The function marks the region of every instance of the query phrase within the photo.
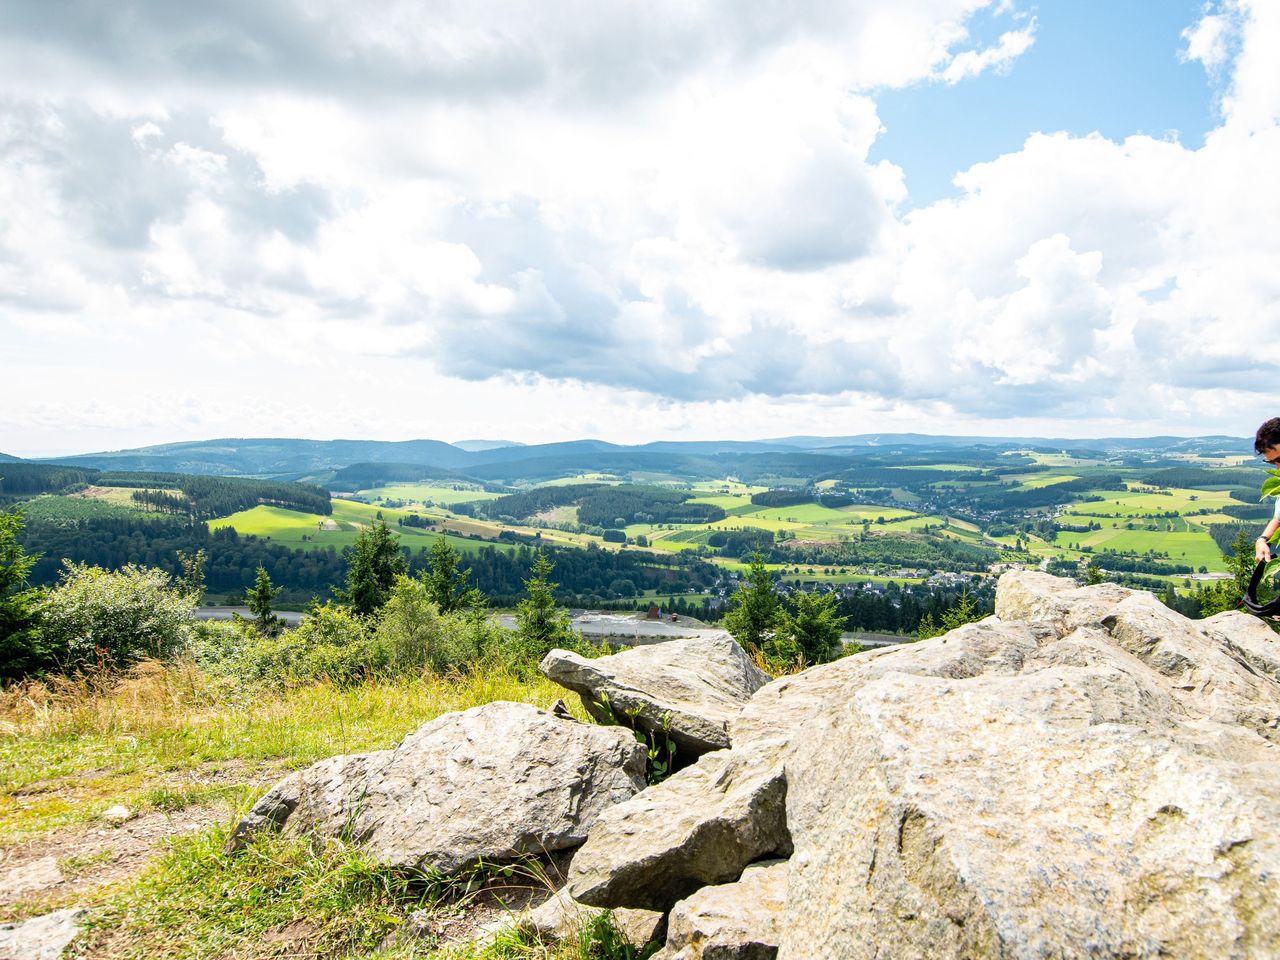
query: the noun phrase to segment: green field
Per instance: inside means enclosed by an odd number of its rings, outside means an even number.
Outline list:
[[[1072,515],[1097,517],[1116,516],[1132,517],[1145,516],[1173,511],[1181,513],[1210,508],[1215,511],[1228,504],[1237,503],[1226,492],[1195,489],[1168,488],[1162,492],[1155,492],[1155,488],[1133,486],[1128,493],[1105,490],[1090,491],[1090,493],[1102,497],[1102,501],[1092,501],[1069,504],[1064,512]]]
[[[450,486],[429,484],[395,483],[355,492],[357,496],[373,501],[386,500],[398,500],[410,503],[449,506],[457,503],[496,499],[502,494],[485,491],[477,487],[458,484]]]
[[[79,520],[120,518],[135,519],[146,515],[140,505],[130,501],[125,503],[74,495],[58,495],[46,494],[24,501],[20,507],[28,521],[74,522]]]
[[[1079,479],[1077,475],[1063,474],[1038,474],[1014,474],[1002,475],[1001,479],[1006,482],[1011,482],[1016,484],[1015,490],[1031,490],[1040,489],[1054,485]]]
[[[328,517],[262,505],[227,517],[209,521],[208,528],[233,527],[240,535],[255,535],[292,548],[321,549],[332,547],[339,550],[354,543],[361,529],[374,521],[380,511],[387,523],[401,538],[402,545],[414,551],[427,547],[438,534],[430,530],[399,526],[396,521],[410,513],[334,498],[333,514]],[[449,541],[461,551],[474,552],[485,544],[460,536],[448,536]]]
[[[613,474],[597,473],[585,473],[546,481],[533,485],[537,487],[545,487],[566,486],[589,483],[596,484],[607,484],[614,485],[624,483],[623,479]]]
[[[1169,562],[1188,564],[1196,568],[1203,565],[1210,571],[1219,572],[1226,569],[1221,553],[1210,536],[1203,532],[1177,532],[1133,530],[1118,528],[1105,528],[1101,530],[1082,533],[1059,531],[1055,542],[1057,546],[1074,549],[1092,547],[1095,556],[1104,549],[1141,556],[1149,551],[1158,555],[1167,553]]]

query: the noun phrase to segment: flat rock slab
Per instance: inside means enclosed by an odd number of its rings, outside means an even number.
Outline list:
[[[646,750],[628,730],[594,726],[560,718],[528,704],[497,702],[442,716],[422,726],[391,750],[330,758],[286,778],[261,799],[237,827],[228,845],[234,851],[263,828],[349,838],[380,864],[450,874],[483,860],[504,861],[527,855],[539,855],[578,846],[602,812],[644,788]]]
[[[64,878],[56,857],[48,856],[9,869],[0,874],[0,899],[10,901],[25,893],[46,889],[62,882]]]
[[[765,751],[744,754],[731,750],[712,753],[665,781],[604,812],[593,827],[587,842],[575,855],[569,870],[569,888],[573,898],[594,906],[639,908],[663,912],[701,887],[737,880],[746,866],[765,855],[790,853],[791,843],[785,824],[786,779],[781,765]]]
[[[771,861],[748,866],[738,881],[728,884],[704,887],[688,898],[677,903],[670,912],[666,945],[652,960],[774,960],[778,952],[787,898],[788,861]]]
[[[64,951],[79,934],[81,921],[88,913],[80,908],[70,908],[30,919],[21,923],[0,925],[0,960],[60,960]]]
[[[741,646],[728,635],[671,640],[592,660],[564,650],[553,650],[542,660],[539,670],[551,680],[579,694],[588,713],[603,723],[620,723],[656,737],[668,736],[677,746],[677,757],[693,757],[729,746],[728,725],[755,692],[769,682],[769,676],[755,666]]]

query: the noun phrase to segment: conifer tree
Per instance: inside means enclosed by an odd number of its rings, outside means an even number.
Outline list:
[[[254,624],[258,631],[265,636],[277,634],[283,622],[272,611],[273,601],[282,588],[274,588],[266,569],[260,565],[257,570],[255,584],[246,594],[246,604],[254,616]]]
[[[483,607],[485,603],[485,597],[477,588],[467,586],[471,573],[471,568],[459,570],[460,554],[444,536],[437,536],[430,547],[428,569],[421,572],[420,577],[430,597],[442,613],[450,613],[463,609]]]
[[[746,650],[762,649],[777,629],[781,613],[780,603],[772,575],[766,567],[761,553],[757,551],[750,557],[750,566],[746,582],[740,586],[730,599],[732,606],[724,618],[724,626]]]
[[[554,592],[558,584],[548,581],[554,566],[542,550],[538,550],[532,566],[532,576],[525,580],[526,598],[518,603],[516,617],[516,634],[525,655],[537,662],[555,647],[571,647],[575,645],[567,613],[555,603]]]
[[[184,550],[177,550],[177,556],[183,572],[180,581],[180,587],[193,598],[197,607],[202,604],[206,593],[205,567],[207,560],[207,553],[203,548],[199,548],[194,553]]]
[[[358,615],[372,616],[385,604],[390,595],[396,577],[407,573],[407,562],[395,536],[383,521],[377,521],[362,529],[348,555],[347,588],[339,593],[340,599]]]
[[[0,678],[9,679],[20,677],[50,665],[52,660],[51,651],[40,629],[40,603],[43,591],[26,587],[27,576],[37,557],[29,556],[18,541],[23,525],[21,513],[0,513]]]
[[[823,594],[800,592],[793,595],[793,610],[782,615],[778,632],[810,664],[825,663],[840,656],[843,621],[835,607],[836,597],[834,593]]]

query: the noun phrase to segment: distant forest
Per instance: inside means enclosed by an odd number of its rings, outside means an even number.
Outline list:
[[[328,515],[333,511],[328,491],[313,485],[269,480],[152,472],[101,471],[96,469],[39,464],[0,462],[0,501],[49,493],[64,493],[88,486],[137,488],[134,500],[163,512],[187,516],[195,520],[206,520],[229,515],[263,503],[304,512]]]
[[[503,518],[522,519],[559,507],[576,504],[578,521],[585,526],[618,527],[633,523],[707,523],[723,519],[726,515],[723,509],[713,504],[688,502],[693,495],[688,492],[653,486],[629,485],[574,484],[539,488],[473,504],[474,514],[493,519]]]
[[[343,584],[346,574],[346,551],[327,549],[294,549],[220,526],[211,533],[203,523],[194,524],[177,518],[94,518],[68,522],[31,521],[21,539],[28,552],[41,555],[30,575],[34,585],[54,584],[62,567],[61,558],[114,568],[130,562],[157,567],[177,576],[181,571],[177,553],[205,549],[207,557],[205,572],[207,586],[214,593],[240,593],[253,584],[258,565],[265,567],[274,582],[295,591],[320,595]],[[548,548],[556,564],[555,578],[561,585],[558,595],[565,603],[651,589],[678,594],[712,586],[720,572],[710,564],[687,553],[657,560],[647,554],[596,549]],[[531,575],[534,549],[527,545],[516,548],[484,547],[463,559],[472,568],[474,583],[498,606],[512,605],[524,591],[523,580]],[[426,567],[426,549],[407,554],[412,571]]]

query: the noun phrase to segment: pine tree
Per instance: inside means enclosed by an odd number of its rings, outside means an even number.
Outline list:
[[[731,607],[724,617],[724,626],[746,650],[761,649],[776,631],[781,613],[779,600],[772,575],[765,565],[762,555],[757,551],[751,555],[749,572],[745,583],[738,588],[730,599]]]
[[[42,591],[27,587],[26,578],[37,557],[29,556],[18,541],[23,525],[22,515],[14,513],[0,513],[0,679],[14,679],[52,665],[52,652],[40,628],[40,606]]]
[[[257,569],[255,585],[246,592],[246,604],[254,616],[254,624],[258,631],[265,636],[272,636],[279,632],[282,622],[272,611],[273,601],[282,588],[273,587],[266,568],[260,565]]]
[[[1201,612],[1206,617],[1221,612],[1239,609],[1249,585],[1255,565],[1254,547],[1243,525],[1237,533],[1229,553],[1224,552],[1224,561],[1233,578],[1219,582],[1214,588],[1203,591],[1201,597]],[[1258,600],[1265,600],[1266,596],[1259,596]]]
[[[442,613],[448,613],[463,609],[483,607],[486,601],[484,595],[476,588],[467,586],[471,573],[470,567],[459,571],[460,554],[443,535],[434,539],[429,552],[429,567],[419,575],[430,597]]]
[[[567,613],[556,604],[554,592],[558,585],[548,580],[554,566],[542,550],[538,550],[532,566],[532,576],[524,581],[527,597],[518,603],[516,617],[516,634],[525,655],[536,662],[541,660],[549,651],[557,647],[574,647],[575,643]]]
[[[836,597],[834,593],[821,594],[801,592],[793,595],[793,610],[783,613],[777,635],[787,639],[799,652],[807,663],[814,664],[827,662],[840,656],[843,621],[835,608]]]
[[[347,554],[348,564],[346,589],[339,592],[340,599],[358,615],[372,616],[388,601],[396,576],[407,574],[407,562],[395,536],[383,521],[376,521],[370,526],[363,528]]]
[[[194,598],[196,606],[202,605],[206,591],[206,584],[204,571],[207,560],[207,554],[203,548],[199,548],[193,553],[183,550],[177,550],[177,556],[183,571],[180,581],[180,588]]]
[[[970,594],[966,585],[957,596],[955,604],[942,612],[940,622],[934,620],[931,613],[921,619],[918,629],[918,639],[923,640],[942,635],[968,623],[975,622],[984,618],[986,614]]]

